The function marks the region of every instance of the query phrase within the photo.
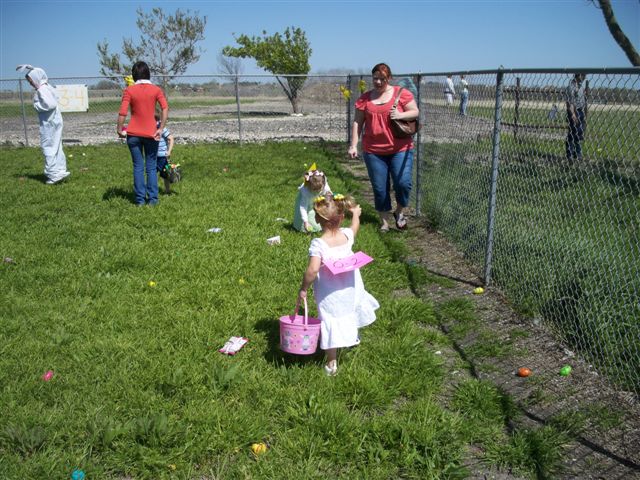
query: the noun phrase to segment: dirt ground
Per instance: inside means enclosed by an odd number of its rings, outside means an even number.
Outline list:
[[[633,393],[616,390],[586,362],[555,340],[550,330],[542,323],[518,316],[509,305],[508,299],[496,288],[489,286],[481,296],[473,294],[474,288],[482,284],[477,268],[467,262],[443,234],[430,228],[427,219],[413,215],[409,219],[409,231],[403,234],[394,230],[387,235],[405,235],[410,252],[408,263],[422,266],[427,272],[452,280],[454,287],[448,288],[431,283],[415,292],[419,297],[435,306],[452,298],[464,297],[471,300],[481,318],[481,327],[454,342],[454,348],[441,354],[451,357],[444,363],[451,366],[451,387],[468,377],[491,381],[515,401],[521,415],[506,428],[536,428],[561,421],[581,420],[573,426],[572,441],[565,446],[561,471],[554,479],[640,479],[640,402]],[[469,449],[467,463],[472,479],[516,479],[508,472],[488,468],[481,460],[482,451],[479,446]],[[350,160],[344,155],[342,165],[360,181],[365,198],[372,204],[372,196],[365,166],[360,159]],[[493,339],[497,345],[510,345],[507,353],[494,357],[474,357],[474,345],[481,338],[483,342]],[[534,373],[528,378],[518,377],[515,373],[520,366],[526,366]],[[567,364],[573,366],[570,376],[559,376],[560,367]],[[460,357],[468,363],[469,369],[454,369]],[[440,326],[448,334],[456,325],[449,324]]]

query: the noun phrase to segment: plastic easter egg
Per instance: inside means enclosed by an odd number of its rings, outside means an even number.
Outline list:
[[[149,287],[155,287],[157,285],[155,281],[149,281],[148,283]]]
[[[251,446],[251,450],[254,455],[258,456],[263,454],[267,452],[267,447],[265,443],[261,442],[259,443],[253,443]]]
[[[518,369],[517,374],[520,377],[526,377],[530,376],[532,372],[531,371],[530,369],[525,367],[522,367]]]
[[[568,376],[571,372],[572,371],[572,367],[570,365],[566,365],[562,367],[559,372],[561,376]]]
[[[484,293],[484,289],[482,287],[478,287],[473,290],[474,295],[475,294],[478,295]]]
[[[84,480],[85,478],[85,473],[83,470],[77,469],[72,472],[71,477],[72,480]]]
[[[51,370],[48,371],[41,376],[42,380],[46,382],[50,381],[53,377],[54,376],[54,372]]]

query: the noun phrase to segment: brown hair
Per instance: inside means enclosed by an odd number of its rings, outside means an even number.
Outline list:
[[[323,176],[312,176],[309,180],[305,182],[305,185],[311,190],[315,192],[320,192],[324,186],[325,184],[325,177]]]
[[[344,195],[337,194],[318,197],[314,204],[314,210],[316,214],[316,218],[324,230],[337,230],[340,226],[345,217],[345,213],[356,205],[355,200],[349,195]]]
[[[381,73],[385,78],[387,80],[391,79],[392,75],[391,69],[390,68],[387,64],[383,63],[378,63],[380,64],[375,65],[372,70],[372,75],[376,73]]]

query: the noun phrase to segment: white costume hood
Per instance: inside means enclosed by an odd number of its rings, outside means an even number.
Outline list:
[[[54,110],[58,104],[56,90],[48,84],[48,77],[46,73],[43,69],[27,64],[18,65],[16,70],[21,71],[27,71],[27,75],[33,82],[36,88],[36,92],[34,96],[34,108],[39,112],[44,112]]]

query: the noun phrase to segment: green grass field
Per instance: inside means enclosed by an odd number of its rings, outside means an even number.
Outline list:
[[[637,132],[640,131],[640,112],[632,106],[607,106],[597,105],[590,110],[587,117],[587,126],[583,152],[588,161],[596,163],[615,162],[623,166],[640,167],[640,155],[637,150],[636,143]],[[512,106],[505,107],[502,112],[502,122],[514,124],[517,118],[519,126],[518,130],[519,140],[513,135],[512,130],[502,136],[501,142],[508,142],[515,149],[524,153],[538,153],[562,159],[565,155],[564,139],[567,133],[567,122],[564,104],[557,105],[559,109],[555,120],[548,119],[549,110],[531,107],[524,103],[518,110],[518,116]],[[468,115],[489,119],[493,122],[495,111],[493,107],[474,106],[470,104]],[[560,140],[543,137],[555,136]],[[527,128],[528,125],[540,128]]]
[[[159,207],[134,208],[129,153],[124,145],[68,148],[70,181],[54,187],[43,185],[41,152],[37,149],[2,149],[5,173],[0,179],[2,218],[0,233],[1,256],[13,259],[0,264],[0,419],[0,478],[66,478],[78,467],[90,478],[297,478],[436,479],[465,477],[463,459],[470,444],[483,446],[487,465],[501,465],[528,476],[554,471],[567,436],[550,427],[536,431],[508,431],[504,426],[517,412],[494,386],[470,379],[446,396],[448,369],[434,352],[450,345],[450,340],[439,332],[433,307],[411,296],[399,297],[393,292],[411,287],[406,262],[380,237],[372,208],[366,205],[356,246],[376,259],[362,271],[366,287],[381,303],[377,322],[361,331],[362,345],[341,353],[339,376],[330,379],[323,374],[321,354],[306,358],[287,356],[278,349],[278,317],[292,312],[310,240],[276,218],[290,218],[304,163],[317,162],[328,174],[334,191],[354,190],[354,184],[327,152],[315,145],[290,143],[254,145],[177,146],[174,159],[183,165],[184,177],[171,196],[162,195]],[[230,336],[244,335],[251,340],[234,358],[216,352]],[[249,448],[255,441],[268,443],[268,452],[256,458]],[[267,246],[266,238],[280,234],[282,245]],[[40,378],[49,369],[55,374],[47,383]],[[222,233],[206,233],[210,227],[222,227]]]

